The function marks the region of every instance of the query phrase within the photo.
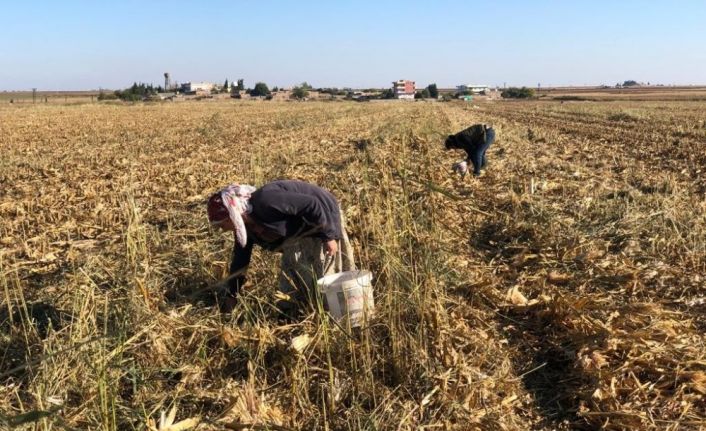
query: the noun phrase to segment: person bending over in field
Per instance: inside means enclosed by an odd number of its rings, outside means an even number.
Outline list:
[[[237,295],[246,280],[245,272],[250,262],[253,246],[258,245],[264,249],[281,252],[281,270],[279,278],[279,290],[291,299],[279,301],[278,306],[282,312],[289,315],[296,310],[297,305],[308,299],[316,286],[316,280],[325,275],[355,269],[353,252],[346,233],[337,200],[331,193],[315,185],[295,180],[279,180],[267,184],[258,189],[248,185],[233,184],[213,194],[209,199],[207,207],[209,221],[214,226],[234,233],[235,240],[228,282],[229,293],[223,304],[224,311],[231,311],[237,302]]]
[[[446,139],[445,146],[447,150],[454,149],[460,149],[465,151],[467,155],[466,162],[472,163],[474,168],[473,173],[476,177],[480,175],[481,169],[485,168],[487,163],[486,152],[495,139],[495,132],[493,128],[483,124],[477,124],[453,135],[449,135]]]

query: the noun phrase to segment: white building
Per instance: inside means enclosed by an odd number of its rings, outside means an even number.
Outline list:
[[[216,86],[212,83],[206,82],[189,82],[182,84],[181,91],[185,93],[210,92]]]
[[[490,90],[489,86],[485,85],[484,85],[465,84],[457,86],[457,91],[459,92],[463,92],[468,91],[473,94],[479,94],[488,92]]]

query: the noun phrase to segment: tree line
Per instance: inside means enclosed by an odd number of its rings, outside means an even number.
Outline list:
[[[101,90],[98,96],[98,100],[120,99],[126,101],[140,101],[165,91],[164,87],[135,82],[132,86],[125,89],[115,91],[111,93],[107,93]],[[244,87],[244,81],[240,79],[232,87],[232,92],[237,98],[243,92],[253,97],[263,97],[267,99],[272,99],[272,92],[280,90],[276,86],[271,90],[265,82],[257,82],[252,89]],[[501,96],[505,98],[516,98],[523,99],[535,97],[535,90],[525,87],[510,87],[502,91]],[[440,94],[437,84],[433,83],[415,93],[415,99],[438,99]],[[293,87],[290,96],[293,99],[303,100],[309,96],[309,92],[315,89],[305,81],[298,85]],[[349,99],[353,99],[355,94],[352,89],[324,88],[316,88],[317,92],[333,96],[344,96]],[[377,93],[376,97],[365,96],[369,98],[391,99],[395,97],[392,87],[381,91],[377,89],[366,89],[366,93]],[[441,95],[446,100],[470,93],[466,92],[455,92]],[[225,92],[229,90],[229,82],[227,78],[220,89],[214,89],[215,92]]]

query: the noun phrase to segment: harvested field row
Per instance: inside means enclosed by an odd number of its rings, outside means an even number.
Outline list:
[[[507,289],[509,302],[514,298],[523,311],[507,315],[506,323],[520,352],[520,362],[543,367],[526,382],[526,389],[535,388],[537,402],[548,410],[549,416],[578,411],[595,426],[620,429],[640,427],[675,428],[686,426],[668,422],[666,411],[678,405],[671,397],[680,392],[678,387],[656,389],[686,356],[692,358],[694,387],[702,387],[704,350],[704,261],[706,240],[703,195],[684,171],[691,161],[677,158],[669,161],[675,169],[664,169],[667,163],[656,163],[651,149],[655,143],[648,139],[622,140],[623,134],[612,135],[602,122],[588,127],[543,115],[542,107],[518,104],[457,112],[456,123],[466,123],[465,118],[484,119],[502,130],[501,159],[483,180],[489,193],[476,201],[493,203],[480,209],[501,217],[486,223],[472,240],[494,267],[492,281]],[[703,426],[703,404],[696,412],[691,426]],[[661,405],[662,409],[631,408],[649,400],[651,406]],[[613,107],[598,105],[591,109],[606,110]],[[697,171],[703,168],[703,159],[695,163]],[[698,406],[703,396],[697,395],[693,405]],[[678,375],[671,374],[672,383],[680,381]],[[696,148],[704,141],[689,143]],[[535,134],[528,137],[527,127]],[[551,305],[542,304],[549,297]]]
[[[618,145],[622,152],[629,152],[630,164],[638,163],[642,170],[654,172],[668,170],[674,173],[676,178],[683,186],[695,189],[695,193],[706,192],[706,185],[701,174],[705,161],[702,145],[706,140],[706,118],[703,113],[688,114],[681,118],[668,117],[667,122],[663,119],[666,115],[661,114],[662,119],[658,119],[654,112],[635,117],[628,121],[610,121],[610,117],[617,112],[628,112],[623,110],[609,109],[614,105],[596,107],[591,104],[587,107],[567,104],[565,119],[561,112],[544,112],[554,108],[541,109],[541,104],[533,109],[515,110],[493,110],[492,114],[511,122],[515,127],[527,127],[527,137],[540,143],[546,139],[546,134],[559,134],[593,148],[595,157],[613,158]],[[602,114],[585,115],[589,118],[581,118],[588,110]],[[572,110],[574,115],[568,115]]]
[[[548,97],[557,100],[577,100],[610,102],[611,101],[631,102],[640,101],[647,102],[680,101],[684,102],[689,101],[702,101],[706,100],[706,89],[702,86],[662,87],[658,86],[648,86],[644,87],[620,88],[595,88],[585,87],[542,89],[538,92],[540,97]]]

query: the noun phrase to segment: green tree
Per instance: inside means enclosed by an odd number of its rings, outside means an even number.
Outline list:
[[[424,89],[415,93],[415,99],[426,99],[430,97],[430,93],[428,89],[429,88],[424,88]]]
[[[228,79],[226,79],[223,85],[222,92],[228,92],[229,88],[229,83]]]
[[[428,85],[427,89],[431,98],[436,99],[438,98],[439,94],[437,86],[435,83]]]
[[[115,90],[114,95],[122,100],[129,101],[138,101],[143,99],[149,96],[157,93],[157,89],[151,84],[138,83],[134,82],[132,86],[126,89],[122,90]]]
[[[266,84],[262,82],[257,82],[253,90],[250,91],[251,96],[267,96],[270,94],[270,90]]]
[[[534,97],[535,94],[534,89],[523,87],[519,88],[515,87],[511,87],[502,91],[501,97],[506,98],[517,98],[521,99],[530,98]]]
[[[238,79],[237,82],[237,90],[239,91],[243,91],[245,89],[244,84],[244,80],[242,79]]]
[[[309,91],[308,91],[311,87],[305,82],[304,82],[299,86],[294,87],[290,96],[291,98],[300,100],[305,98],[309,96]]]

